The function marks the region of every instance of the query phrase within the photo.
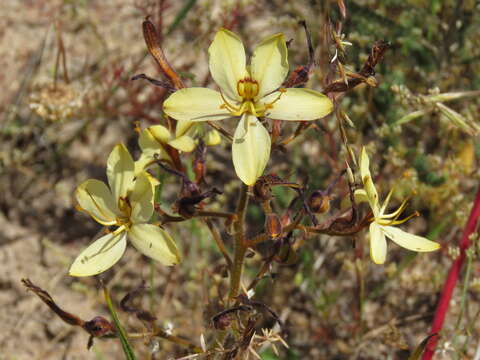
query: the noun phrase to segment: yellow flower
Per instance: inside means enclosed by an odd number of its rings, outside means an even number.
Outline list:
[[[165,265],[177,264],[180,260],[180,256],[174,241],[166,231],[157,226],[148,223],[154,211],[153,197],[154,193],[154,184],[146,172],[135,173],[135,164],[127,149],[121,143],[112,150],[107,163],[107,177],[110,188],[102,181],[90,179],[82,183],[77,189],[75,193],[79,206],[95,220],[104,226],[118,226],[114,231],[98,239],[84,250],[75,260],[68,271],[71,276],[90,276],[100,274],[114,265],[121,257],[125,250],[128,237],[132,244],[143,254]]]
[[[324,117],[332,111],[333,104],[326,96],[313,90],[296,88],[281,89],[280,87],[289,71],[287,46],[283,34],[276,34],[264,40],[256,47],[251,60],[251,65],[247,68],[244,46],[237,35],[225,29],[221,29],[217,33],[209,49],[209,67],[214,80],[220,88],[220,92],[205,88],[187,88],[176,91],[164,103],[164,110],[166,114],[180,121],[213,121],[236,117],[241,117],[234,134],[232,149],[233,164],[238,177],[247,185],[252,185],[263,172],[269,159],[271,142],[269,133],[259,120],[259,116],[273,119],[298,121],[312,120]]]
[[[423,237],[411,234],[393,226],[403,223],[417,214],[414,214],[402,220],[397,220],[406,207],[407,200],[403,201],[397,210],[391,213],[387,214],[385,212],[393,191],[392,189],[381,207],[379,203],[378,194],[372,179],[369,168],[369,159],[364,147],[361,152],[360,163],[360,172],[364,189],[355,191],[355,197],[361,201],[368,201],[373,213],[374,218],[369,228],[370,234],[370,254],[373,261],[378,264],[384,264],[387,252],[386,236],[400,246],[413,251],[422,252],[428,252],[438,250],[440,245]]]

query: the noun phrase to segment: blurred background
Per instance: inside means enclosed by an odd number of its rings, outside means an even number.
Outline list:
[[[61,306],[85,319],[107,314],[101,290],[94,278],[76,279],[66,275],[73,258],[102,230],[99,225],[76,210],[73,195],[76,186],[87,178],[105,179],[106,158],[114,145],[122,141],[136,157],[140,154],[135,127],[163,123],[161,106],[167,91],[142,80],[131,81],[131,77],[142,72],[161,80],[160,71],[146,51],[141,24],[148,15],[157,27],[167,57],[189,86],[216,87],[209,75],[207,49],[217,29],[223,26],[241,35],[248,52],[266,36],[282,31],[289,40],[290,70],[309,61],[305,33],[298,21],[304,19],[314,41],[316,66],[307,87],[321,91],[334,48],[322,47],[327,19],[334,24],[341,19],[336,1],[108,0],[3,0],[0,21],[0,227],[0,359],[100,359],[121,358],[121,347],[116,340],[97,340],[91,351],[86,350],[87,334],[60,321],[43,303],[21,286],[20,279],[27,277],[49,292]],[[341,100],[341,106],[353,123],[346,132],[353,149],[366,145],[382,198],[395,185],[392,207],[413,194],[408,212],[420,211],[422,216],[408,223],[412,231],[443,243],[441,252],[417,255],[392,245],[385,267],[371,264],[364,232],[354,239],[319,236],[306,238],[293,263],[274,265],[275,279],[263,279],[256,288],[256,299],[265,302],[285,320],[289,350],[277,342],[278,357],[270,346],[260,350],[261,359],[406,359],[409,352],[428,334],[437,298],[469,212],[478,181],[480,82],[480,22],[478,1],[403,0],[345,2],[347,11],[342,30],[348,43],[344,63],[350,71],[359,71],[376,40],[390,41],[392,46],[376,69],[378,87],[358,86]],[[115,302],[146,279],[151,290],[137,301],[157,315],[159,325],[198,344],[201,335],[211,331],[211,308],[226,282],[220,270],[223,260],[204,225],[192,220],[170,228],[183,254],[184,262],[173,269],[154,265],[131,249],[106,277]],[[346,153],[333,115],[280,152],[273,153],[268,170],[293,181],[308,181],[310,189],[325,189],[342,171]],[[472,359],[479,339],[480,289],[478,257],[469,260],[472,277],[459,283],[439,346],[438,359]],[[224,191],[210,207],[233,210],[239,186],[230,163],[230,144],[224,139],[221,145],[208,150],[207,183]],[[162,340],[157,353],[151,354],[152,344],[140,339],[134,344],[140,358],[176,358],[189,354],[186,350]],[[179,190],[178,178],[167,176],[163,180],[162,207],[168,211]],[[248,213],[251,234],[261,231],[264,220],[259,205],[253,204]],[[275,190],[278,209],[284,209],[296,194],[283,188]],[[332,214],[349,191],[343,179],[335,188]],[[262,257],[258,254],[247,262],[246,278],[255,275]],[[125,326],[139,332],[144,328],[133,316],[122,314]],[[233,244],[227,234],[223,234],[228,247]],[[191,163],[193,156],[186,154],[185,163]],[[267,317],[263,327],[274,326]]]

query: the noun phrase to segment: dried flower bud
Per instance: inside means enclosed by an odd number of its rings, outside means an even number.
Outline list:
[[[227,329],[230,325],[232,320],[229,314],[222,314],[221,316],[217,316],[213,318],[213,322],[215,329],[222,330],[223,330]]]
[[[101,316],[97,316],[90,320],[85,322],[83,326],[84,330],[86,331],[91,335],[95,337],[100,337],[106,334],[111,333],[115,333],[115,329],[113,325],[107,320],[103,317]]]
[[[270,237],[270,238],[274,239],[278,237],[282,234],[283,229],[281,221],[278,215],[274,213],[269,213],[266,215],[265,224],[265,228],[266,232]]]
[[[197,209],[195,204],[189,201],[188,202],[188,198],[181,198],[176,202],[172,208],[176,212],[186,219],[189,219],[195,216]]]
[[[272,125],[272,138],[278,138],[281,134],[281,130],[283,122],[279,120],[273,120]]]
[[[312,212],[317,214],[322,213],[328,212],[330,208],[330,197],[322,191],[318,190],[311,195],[308,201],[308,205]]]
[[[272,196],[271,194],[271,190],[270,186],[266,180],[262,177],[257,180],[257,181],[254,185],[253,189],[253,193],[256,200],[261,201],[265,201],[270,200]]]

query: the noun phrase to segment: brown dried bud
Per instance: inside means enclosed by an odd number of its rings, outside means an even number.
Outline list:
[[[111,333],[115,333],[116,330],[112,324],[102,316],[97,316],[90,320],[85,322],[83,326],[84,330],[94,337],[100,337],[106,334]]]
[[[229,314],[227,313],[214,317],[213,320],[212,318],[215,329],[222,330],[223,330],[227,329],[230,325],[232,320]]]
[[[308,205],[312,212],[318,214],[328,212],[330,208],[330,196],[328,196],[325,192],[318,190],[314,192],[313,192],[308,201]]]
[[[281,134],[281,130],[283,122],[279,120],[273,120],[272,125],[272,138],[278,138]]]
[[[266,213],[265,225],[265,229],[266,233],[270,236],[270,238],[274,239],[282,235],[283,227],[281,221],[278,215],[274,213],[268,213],[267,215]]]
[[[180,198],[172,207],[173,211],[174,211],[181,215],[183,218],[188,219],[192,218],[196,214],[197,210],[196,204],[193,203],[189,201],[189,198]]]
[[[254,196],[257,201],[266,201],[270,200],[272,196],[271,191],[270,184],[262,177],[258,179],[253,188],[253,192]]]

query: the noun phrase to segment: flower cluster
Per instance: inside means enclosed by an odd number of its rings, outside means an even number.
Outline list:
[[[178,152],[192,152],[196,145],[192,134],[198,131],[199,122],[238,119],[232,142],[232,159],[237,176],[246,185],[253,185],[263,174],[269,160],[272,143],[267,120],[308,121],[323,118],[334,110],[332,101],[322,93],[304,88],[282,88],[289,70],[287,45],[283,34],[276,34],[265,39],[256,47],[248,67],[243,43],[237,35],[225,29],[220,29],[217,33],[209,49],[209,65],[211,74],[220,91],[204,88],[183,88],[174,92],[164,102],[163,109],[166,114],[177,121],[174,133],[162,125],[155,125],[140,131],[139,142],[142,154],[136,163],[123,145],[117,145],[108,158],[107,173],[109,187],[103,182],[92,179],[86,181],[77,188],[76,198],[81,209],[102,225],[109,227],[108,234],[101,237],[84,250],[75,260],[70,269],[70,276],[87,276],[96,275],[108,269],[118,261],[125,251],[127,239],[143,254],[165,265],[177,264],[181,259],[175,243],[166,230],[150,223],[154,210],[154,193],[157,182],[145,169],[159,160],[175,163]],[[392,192],[389,193],[384,204],[380,206],[377,192],[370,173],[368,156],[363,148],[360,159],[360,171],[364,188],[356,191],[356,198],[369,203],[374,216],[369,220],[371,257],[377,265],[385,262],[387,249],[386,236],[401,246],[414,251],[433,251],[439,248],[438,244],[422,237],[410,234],[394,227],[409,219],[398,220],[406,205],[406,201],[393,213],[385,213]],[[214,145],[220,143],[220,136],[215,129],[205,133],[201,130],[206,145]]]

